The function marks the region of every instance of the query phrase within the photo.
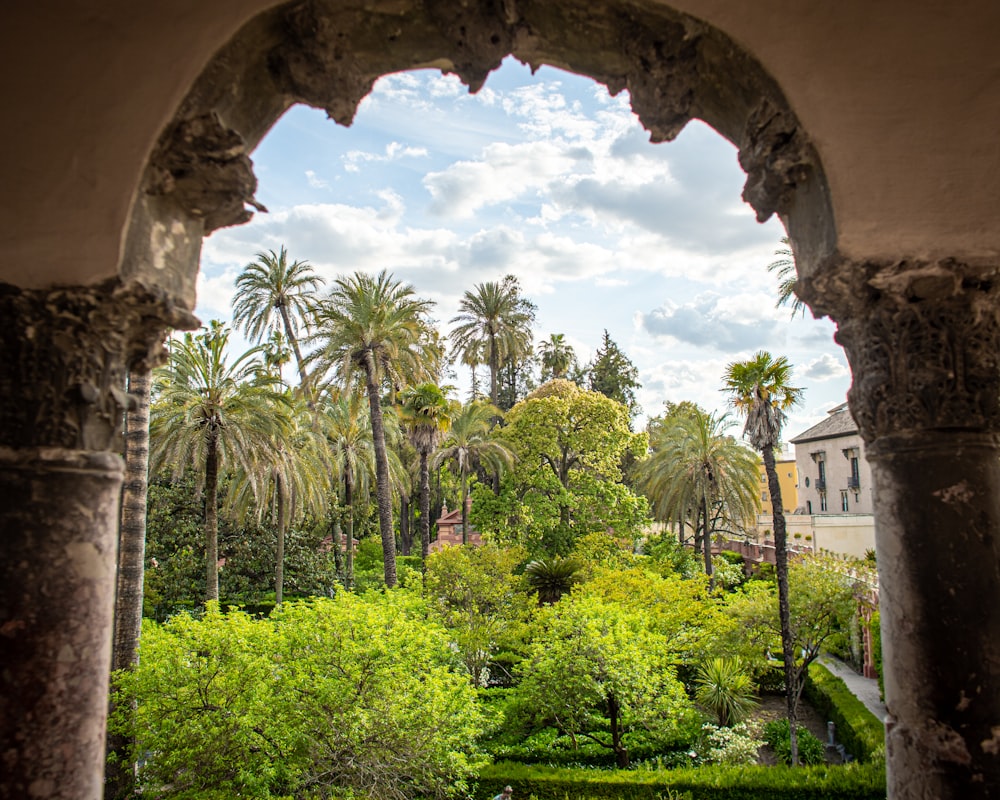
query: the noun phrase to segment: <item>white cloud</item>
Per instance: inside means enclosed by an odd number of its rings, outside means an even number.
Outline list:
[[[309,169],[305,171],[307,181],[310,187],[318,189],[326,189],[330,186],[329,182],[318,177],[314,170]]]
[[[386,163],[395,161],[405,158],[422,158],[428,155],[427,148],[407,146],[395,141],[387,144],[383,153],[377,153],[360,150],[350,150],[343,156],[344,170],[353,174],[360,172],[362,163]]]
[[[654,337],[663,337],[697,346],[732,352],[771,346],[784,339],[784,328],[771,312],[772,303],[766,295],[759,294],[724,297],[714,293],[705,293],[681,305],[669,301],[663,305],[648,312],[638,314],[638,322],[642,329]]]
[[[817,358],[810,361],[802,371],[803,376],[815,381],[826,381],[837,378],[842,378],[850,375],[849,369],[840,361],[829,353],[824,353]]]

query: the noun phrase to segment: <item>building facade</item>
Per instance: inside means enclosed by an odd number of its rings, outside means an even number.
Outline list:
[[[779,459],[775,464],[781,493],[783,509],[786,515],[794,513],[798,507],[798,470],[796,461],[792,459]],[[760,481],[761,516],[771,517],[773,510],[766,473],[762,461],[759,465]]]
[[[874,509],[873,486],[870,464],[865,457],[863,441],[846,403],[831,410],[827,418],[792,439],[800,481],[799,490],[800,504],[805,515],[871,515]]]

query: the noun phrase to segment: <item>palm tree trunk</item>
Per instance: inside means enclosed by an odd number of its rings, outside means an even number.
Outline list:
[[[703,543],[705,572],[709,579],[709,589],[714,588],[714,575],[711,550],[711,539],[707,504],[707,500],[703,495],[700,510],[701,521],[703,532]]]
[[[400,543],[402,556],[410,556],[412,549],[412,529],[410,524],[411,506],[409,496],[404,492],[400,492],[400,515],[399,519],[400,533]]]
[[[468,472],[464,467],[461,471],[461,498],[462,506],[461,510],[462,530],[462,541],[463,545],[467,545],[469,541],[467,512],[468,504]]]
[[[498,375],[499,369],[498,356],[496,350],[496,337],[494,332],[490,329],[489,334],[489,357],[490,379],[490,394],[491,402],[494,406],[498,406]]]
[[[218,457],[217,434],[212,430],[208,436],[205,470],[205,526],[206,548],[206,601],[219,601],[218,536]]]
[[[288,523],[288,509],[284,489],[284,483],[279,473],[275,477],[275,488],[277,508],[277,535],[275,581],[276,607],[281,605],[283,601],[283,566],[285,554],[285,540]]]
[[[795,656],[790,623],[790,614],[786,526],[783,509],[780,485],[776,470],[773,448],[767,447],[762,450],[762,454],[772,503],[772,517],[775,547],[775,569],[778,587],[779,605],[779,618],[781,633],[786,692],[787,709],[790,729],[791,765],[798,765],[797,724],[797,700],[798,694],[796,685]]]
[[[380,532],[383,548],[384,579],[387,587],[391,588],[396,586],[397,578],[395,548],[395,540],[393,528],[389,472],[383,420],[381,414],[380,399],[375,380],[375,367],[373,354],[369,348],[365,355],[366,389],[369,401],[372,432],[376,459],[376,487]]]
[[[345,527],[346,535],[345,549],[346,557],[345,589],[352,590],[354,582],[354,522],[353,505],[354,501],[353,478],[348,467],[345,471],[345,510],[346,523]]]
[[[151,376],[149,369],[138,368],[130,371],[128,378],[128,391],[136,400],[136,407],[127,411],[125,423],[125,472],[119,533],[117,587],[114,624],[112,670],[132,669],[138,663],[142,613],[149,449],[149,411]],[[108,738],[108,751],[117,757],[108,761],[105,782],[105,796],[111,800],[132,796],[134,784],[133,764],[129,755],[133,743],[130,737],[114,735]]]
[[[313,400],[309,383],[298,341],[292,329],[291,322],[287,312],[287,308],[283,304],[278,306],[282,319],[285,330],[286,336],[291,346],[296,359],[296,363],[300,379],[300,386],[309,408],[313,408]]]
[[[420,508],[421,556],[426,564],[429,555],[430,535],[430,488],[428,458],[428,452],[424,449],[420,450],[420,496],[419,500]]]

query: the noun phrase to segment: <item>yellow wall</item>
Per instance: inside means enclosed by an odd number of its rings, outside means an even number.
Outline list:
[[[798,506],[798,498],[797,494],[798,478],[796,463],[794,459],[786,459],[775,462],[781,491],[783,509],[786,514],[792,514]],[[760,480],[761,514],[771,515],[773,511],[763,463],[759,465]]]

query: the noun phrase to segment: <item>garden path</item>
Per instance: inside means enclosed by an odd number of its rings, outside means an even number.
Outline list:
[[[820,657],[819,661],[836,676],[842,679],[848,688],[880,721],[884,721],[887,714],[887,709],[881,699],[877,680],[873,678],[867,678],[857,673],[848,664],[828,654]]]

